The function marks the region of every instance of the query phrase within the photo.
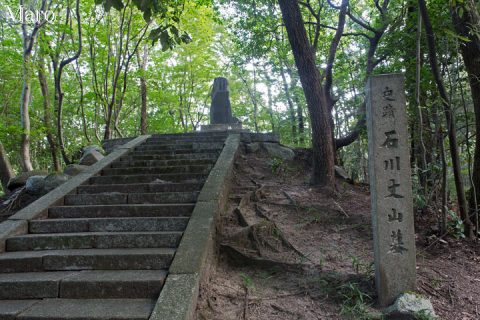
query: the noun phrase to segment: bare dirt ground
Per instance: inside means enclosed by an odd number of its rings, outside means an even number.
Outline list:
[[[230,198],[229,209],[220,221],[218,261],[213,266],[210,281],[201,287],[196,319],[220,320],[241,319],[257,320],[276,319],[368,319],[379,318],[379,312],[375,307],[375,294],[373,278],[373,250],[370,214],[370,201],[367,187],[353,185],[338,179],[336,192],[314,188],[307,184],[309,167],[306,152],[298,152],[296,160],[287,163],[257,154],[242,154],[236,163],[233,193]],[[417,290],[431,300],[440,319],[471,320],[480,318],[480,250],[478,244],[446,238],[428,247],[425,234],[426,227],[417,224]]]

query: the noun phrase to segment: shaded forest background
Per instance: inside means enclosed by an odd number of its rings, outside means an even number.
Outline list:
[[[249,0],[227,1],[153,1],[107,0],[17,1],[3,0],[0,4],[0,154],[9,159],[16,173],[36,169],[56,171],[79,158],[81,146],[100,144],[102,140],[151,133],[184,132],[199,129],[200,125],[208,123],[211,84],[217,75],[229,78],[233,112],[246,128],[258,132],[272,131],[280,134],[283,144],[293,147],[310,148],[312,139],[312,107],[305,97],[308,84],[298,71],[287,32],[285,10],[287,4],[299,9],[310,49],[308,55],[313,57],[317,72],[329,115],[330,129],[335,139],[334,156],[336,164],[345,168],[353,180],[359,183],[368,182],[364,89],[369,74],[405,73],[412,152],[415,203],[418,215],[431,218],[441,231],[463,236],[466,223],[470,237],[478,225],[477,199],[480,182],[474,190],[474,155],[480,160],[476,139],[480,122],[480,105],[475,119],[476,75],[480,76],[479,51],[478,2],[472,0],[452,1],[429,0],[409,1],[322,0],[288,1]],[[34,10],[48,10],[56,14],[55,22],[20,24],[19,4]],[[12,19],[8,7],[18,16]]]

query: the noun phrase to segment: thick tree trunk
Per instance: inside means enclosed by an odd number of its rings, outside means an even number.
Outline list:
[[[5,194],[9,194],[9,190],[7,189],[7,185],[10,179],[14,177],[14,174],[6,152],[3,145],[0,140],[0,181]]]
[[[476,121],[476,140],[473,170],[473,187],[470,199],[471,201],[470,207],[479,209],[474,207],[480,202],[480,38],[476,29],[480,24],[480,16],[474,0],[465,0],[462,6],[451,8],[454,26],[458,35],[470,39],[461,44],[461,51],[469,79]],[[459,7],[462,7],[463,14],[460,16],[458,11]]]
[[[334,187],[334,151],[333,147],[332,130],[329,120],[329,115],[326,97],[319,72],[316,66],[314,52],[308,40],[307,35],[298,2],[297,0],[279,0],[279,4],[281,9],[284,23],[286,28],[307,103],[310,114],[312,131],[313,165],[312,184]]]
[[[46,131],[46,137],[49,144],[51,153],[53,166],[55,171],[61,171],[60,163],[58,157],[58,152],[54,137],[52,133],[53,131],[51,118],[51,114],[50,97],[47,80],[45,73],[45,68],[43,56],[38,59],[38,75],[41,91],[44,101],[44,123]]]
[[[461,167],[457,142],[455,121],[453,111],[451,107],[449,98],[442,79],[438,65],[436,54],[435,40],[432,27],[425,2],[425,0],[418,0],[420,10],[424,24],[427,38],[427,44],[429,52],[430,65],[440,96],[441,96],[447,124],[450,150],[452,161],[452,167],[454,175],[458,203],[460,214],[465,226],[465,233],[467,237],[472,238],[473,236],[473,232],[472,223],[468,214],[467,205],[461,173]]]

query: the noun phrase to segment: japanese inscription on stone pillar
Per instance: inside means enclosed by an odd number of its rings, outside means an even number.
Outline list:
[[[391,74],[370,77],[367,84],[367,118],[369,149],[369,169],[371,196],[376,282],[380,306],[386,306],[392,303],[402,292],[415,290],[415,241],[413,215],[412,190],[409,146],[404,85],[404,77],[400,74]]]

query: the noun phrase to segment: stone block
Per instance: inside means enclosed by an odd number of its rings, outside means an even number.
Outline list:
[[[238,131],[243,129],[243,127],[241,123],[232,123],[228,124],[218,124],[202,125],[200,130],[203,132],[216,131]]]
[[[404,293],[398,297],[393,305],[387,308],[384,312],[386,319],[391,320],[412,320],[419,319],[419,315],[421,314],[429,319],[437,319],[433,306],[429,300],[417,294],[413,293]]]
[[[94,185],[90,185],[80,186],[77,190],[78,194],[95,194],[109,192],[131,193],[134,192],[151,193],[174,192],[184,192],[199,191],[203,186],[203,182],[184,182],[180,183],[152,183],[136,184]]]
[[[30,194],[35,195],[41,195],[45,193],[45,176],[32,176],[27,179],[25,187],[27,192]]]
[[[278,134],[272,133],[258,133],[246,132],[242,132],[241,135],[241,141],[244,143],[266,142],[276,143],[280,143],[280,138]]]
[[[89,232],[89,219],[45,219],[43,220],[33,220],[29,222],[29,232],[32,234],[55,233],[81,232]]]
[[[121,270],[111,271],[99,270],[97,271],[83,271],[75,274],[60,282],[60,298],[72,298],[76,299],[89,298],[101,299],[104,298],[133,298],[137,299],[148,298],[153,299],[158,297],[166,277],[166,270]]]
[[[5,320],[15,320],[17,315],[33,306],[35,304],[42,300],[2,300],[0,303],[0,319]]]
[[[77,320],[81,319],[98,320],[144,320],[148,318],[154,306],[154,300],[148,299],[46,299],[33,305],[32,307],[18,315],[17,320],[43,320],[47,319],[64,320]]]
[[[194,315],[198,295],[199,285],[199,274],[173,274],[168,276],[163,288],[157,301],[154,309],[148,320],[192,320]]]
[[[44,271],[42,261],[44,253],[39,251],[37,252],[7,252],[0,255],[0,273],[32,272],[39,272]]]
[[[198,202],[193,212],[183,237],[177,250],[175,257],[169,270],[170,274],[196,273],[201,274],[206,265],[206,260],[208,256],[208,251],[213,249],[213,237],[215,230],[215,218],[219,213],[218,202],[214,201],[208,202]]]
[[[159,231],[184,231],[188,223],[189,219],[188,217],[158,217],[146,218],[143,217],[139,218],[126,218],[89,220],[89,231],[94,232],[99,232],[103,231],[108,232],[136,232]]]
[[[181,173],[173,174],[168,173],[164,174],[147,174],[112,176],[101,176],[93,177],[89,180],[91,184],[120,184],[143,183],[157,183],[173,182],[198,181],[207,177],[206,173]]]
[[[184,216],[190,216],[195,204],[149,204],[143,205],[137,204],[135,205],[117,205],[79,206],[69,206],[53,207],[49,209],[49,217],[54,219],[58,218],[62,219],[67,218],[100,218],[123,217],[151,217]]]
[[[94,164],[98,162],[104,158],[103,154],[95,150],[90,150],[89,152],[84,154],[80,160],[79,163],[81,165],[89,166]]]
[[[174,203],[193,203],[197,200],[199,192],[167,192],[163,193],[133,193],[128,195],[128,203],[133,204],[141,204],[139,203],[148,204]]]
[[[159,270],[167,268],[170,263],[175,251],[172,249],[163,248],[145,249],[134,248],[136,249],[87,249],[65,250],[53,251],[43,256],[43,266],[45,270],[51,271],[74,270]]]
[[[0,253],[4,252],[5,250],[6,244],[6,240],[11,237],[16,235],[25,234],[28,232],[28,223],[25,221],[17,221],[7,220],[1,223],[0,224]]]
[[[108,205],[123,204],[127,204],[128,200],[128,194],[112,193],[106,193],[101,195],[85,194],[81,194],[69,195],[65,196],[64,200],[64,204],[73,206],[78,205]]]
[[[159,247],[164,248],[176,248],[182,236],[182,232],[131,232],[125,233],[99,232],[94,234],[94,247],[106,249],[113,248],[155,248]]]
[[[261,144],[262,148],[263,149],[267,152],[270,157],[276,158],[280,158],[284,160],[293,160],[295,156],[295,154],[292,149],[283,146],[277,143],[276,143],[265,142]]]
[[[246,144],[246,152],[249,153],[255,153],[259,151],[260,149],[260,143],[256,142],[252,143]]]
[[[66,174],[60,173],[62,174],[52,174],[48,175],[45,179],[45,185],[44,187],[46,192],[49,192],[55,189],[66,182],[70,179],[70,176]]]
[[[20,187],[26,186],[25,185],[28,179],[29,178],[33,176],[47,176],[48,174],[47,172],[39,170],[32,170],[34,171],[24,172],[20,173],[20,174],[13,178],[9,180],[8,185],[7,183],[7,188],[12,191]]]
[[[54,298],[58,297],[59,291],[59,282],[63,279],[73,274],[70,272],[37,272],[35,273],[10,273],[0,274],[0,299],[31,299]]]
[[[71,176],[75,176],[77,175],[87,168],[88,168],[88,166],[76,164],[71,164],[67,166],[66,166],[63,172],[63,173],[68,175]]]
[[[7,239],[7,250],[11,252],[16,251],[25,251],[48,250],[77,249],[83,249],[94,248],[94,236],[86,233],[84,234],[31,234],[13,237]]]

